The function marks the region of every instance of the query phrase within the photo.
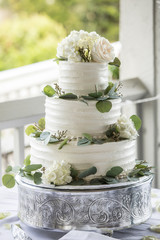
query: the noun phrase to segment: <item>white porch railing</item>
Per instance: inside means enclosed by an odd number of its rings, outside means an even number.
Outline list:
[[[0,72],[0,102],[5,101],[19,99],[25,98],[29,98],[34,96],[38,96],[40,93],[41,86],[48,83],[54,82],[56,81],[58,77],[58,73],[57,64],[51,60],[47,60],[45,61],[13,69]]]

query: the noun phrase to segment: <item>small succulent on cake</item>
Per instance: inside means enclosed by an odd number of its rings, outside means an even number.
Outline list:
[[[91,32],[89,33],[85,31],[81,30],[79,31],[73,31],[65,38],[58,44],[57,53],[57,59],[55,60],[66,60],[70,62],[87,62],[108,63],[112,63],[112,65],[120,66],[120,61],[116,58],[115,57],[114,49],[110,42],[106,39],[102,37],[95,32]]]
[[[42,180],[44,184],[64,185],[70,183],[72,181],[71,172],[71,165],[65,161],[64,160],[60,160],[56,161],[53,161],[53,165],[45,169],[44,174],[42,176]]]

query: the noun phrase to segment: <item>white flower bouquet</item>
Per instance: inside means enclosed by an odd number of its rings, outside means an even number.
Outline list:
[[[109,41],[103,37],[102,37],[95,32],[91,32],[89,33],[85,31],[81,30],[79,31],[73,31],[65,38],[58,44],[57,53],[58,60],[66,60],[70,62],[96,62],[101,63],[105,62],[106,63],[113,62],[115,58],[114,48],[113,47]]]

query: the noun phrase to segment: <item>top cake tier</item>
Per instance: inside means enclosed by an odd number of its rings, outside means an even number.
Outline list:
[[[108,68],[107,63],[92,63],[94,62],[87,63],[79,62],[75,63],[71,63],[67,61],[61,61],[59,64],[59,86],[67,93],[71,92],[77,95],[85,95],[92,92],[95,92],[95,85],[98,90],[103,90],[107,87],[108,83]]]

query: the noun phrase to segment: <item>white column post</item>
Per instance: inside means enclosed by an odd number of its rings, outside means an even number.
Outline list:
[[[154,13],[155,11],[154,20],[154,40],[155,48],[154,46],[155,62],[155,93],[158,94],[160,93],[160,0],[155,0],[154,3]],[[159,99],[156,103],[156,143],[155,147],[156,155],[156,175],[157,187],[159,187],[160,189],[160,101]]]
[[[159,90],[160,88],[160,83],[158,83],[158,79],[156,77],[155,66],[157,66],[157,72],[160,65],[160,58],[159,61],[159,67],[158,65],[158,61],[155,57],[155,47],[157,52],[157,46],[155,46],[155,32],[156,30],[155,25],[160,28],[160,19],[158,23],[158,9],[157,11],[157,18],[155,18],[155,4],[158,4],[158,0],[121,0],[120,5],[120,40],[122,45],[121,58],[122,63],[121,72],[121,79],[134,78],[138,77],[144,84],[147,88],[149,92],[152,96],[156,95],[158,91],[156,87],[156,83],[159,84]],[[143,140],[142,144],[143,154],[143,158],[152,165],[158,167],[158,137],[158,127],[157,112],[158,110],[156,102],[152,102],[148,103],[144,103],[142,106],[142,114],[143,122],[141,134],[143,134]],[[155,177],[155,183],[158,187],[158,173]],[[159,37],[160,34],[157,33]]]
[[[24,155],[24,127],[18,127],[14,129],[14,161],[16,165],[23,165]]]

